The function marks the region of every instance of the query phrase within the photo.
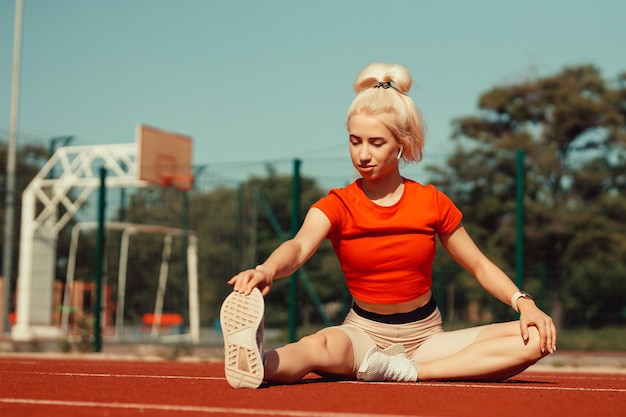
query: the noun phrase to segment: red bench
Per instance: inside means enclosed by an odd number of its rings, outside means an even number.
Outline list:
[[[160,316],[159,326],[159,330],[166,332],[182,333],[183,329],[184,320],[181,314],[175,313],[162,313]],[[142,316],[143,331],[150,331],[155,323],[157,323],[157,316],[152,313],[147,313]]]
[[[160,326],[179,326],[183,324],[183,319],[182,315],[175,313],[162,313],[160,316]],[[142,316],[142,323],[146,326],[151,327],[156,321],[157,323],[156,315],[152,313],[147,313]]]

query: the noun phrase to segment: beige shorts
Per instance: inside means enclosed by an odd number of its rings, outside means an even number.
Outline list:
[[[404,346],[407,356],[417,362],[429,361],[452,355],[461,350],[474,341],[485,326],[447,332],[443,330],[442,318],[439,309],[435,308],[433,312],[423,319],[409,323],[397,324],[390,324],[372,320],[361,316],[351,308],[342,325],[334,327],[348,334],[352,344],[355,361],[353,367],[355,374],[368,351],[373,347],[377,346],[383,349],[393,344],[400,343]]]

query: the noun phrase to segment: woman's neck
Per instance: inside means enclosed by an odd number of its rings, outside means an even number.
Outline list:
[[[383,179],[371,180],[362,179],[362,187],[365,194],[371,201],[380,206],[391,206],[397,203],[402,197],[404,189],[404,179],[399,175]]]

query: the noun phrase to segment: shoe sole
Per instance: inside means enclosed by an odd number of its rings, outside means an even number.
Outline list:
[[[264,300],[259,290],[255,288],[249,296],[234,291],[228,295],[222,305],[220,312],[220,319],[224,340],[225,364],[225,373],[228,383],[234,388],[258,388],[263,381],[264,373],[262,355],[257,344],[257,331],[262,321],[264,312]]]

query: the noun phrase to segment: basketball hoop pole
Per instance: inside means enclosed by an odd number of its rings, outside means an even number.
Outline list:
[[[10,128],[7,152],[6,180],[4,238],[3,261],[3,269],[2,274],[4,278],[3,282],[2,307],[0,314],[2,322],[0,326],[8,336],[10,328],[9,319],[11,298],[12,250],[13,235],[15,216],[15,186],[16,152],[19,100],[19,88],[23,10],[23,0],[16,0],[15,5],[14,43],[13,56],[11,105],[10,116]]]

